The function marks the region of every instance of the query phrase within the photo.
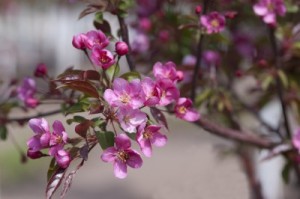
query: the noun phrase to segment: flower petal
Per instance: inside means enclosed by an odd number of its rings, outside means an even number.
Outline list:
[[[104,151],[101,156],[101,159],[105,162],[112,162],[116,159],[115,158],[117,151],[114,147],[110,147],[105,150]]]
[[[116,148],[119,149],[127,149],[131,147],[131,143],[130,140],[126,134],[119,134],[115,139]]]
[[[35,132],[33,133],[40,134],[44,133],[49,132],[49,128],[48,123],[44,118],[38,119],[40,118],[34,118],[29,120],[29,124],[30,128]]]
[[[143,162],[143,161],[139,154],[137,154],[139,153],[133,150],[128,150],[127,153],[129,157],[130,158],[126,160],[128,161],[126,161],[128,165],[129,166],[133,168],[140,168],[142,166]]]
[[[158,132],[154,133],[153,134],[153,138],[152,136],[151,142],[152,144],[158,147],[160,147],[164,146],[167,142],[167,137],[164,135]]]
[[[120,160],[116,160],[114,163],[114,173],[117,178],[124,179],[127,175],[127,165],[123,162]]]

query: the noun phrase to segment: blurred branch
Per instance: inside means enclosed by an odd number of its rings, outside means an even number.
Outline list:
[[[204,34],[201,32],[200,31],[200,36],[197,47],[197,51],[196,58],[197,56],[196,64],[194,68],[194,70],[192,82],[191,95],[191,99],[194,103],[196,95],[197,82],[199,73],[199,71],[202,58],[202,54],[204,41]],[[209,0],[204,0],[203,5],[203,15],[205,15],[207,11],[208,7]]]
[[[130,42],[129,40],[128,29],[126,24],[124,18],[122,18],[122,17],[118,15],[118,17],[117,15],[120,27],[120,30],[123,41],[127,43],[129,49],[129,53],[126,54],[126,58],[129,66],[130,71],[134,71],[136,70],[135,67],[132,57],[130,56],[131,50]]]
[[[56,110],[43,113],[39,113],[35,115],[26,117],[14,118],[9,118],[5,120],[6,123],[15,122],[23,123],[28,121],[33,118],[37,118],[42,117],[54,115],[62,112],[62,110],[60,109],[58,110]]]

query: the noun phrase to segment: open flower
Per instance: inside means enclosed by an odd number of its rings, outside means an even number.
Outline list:
[[[286,12],[286,8],[284,4],[283,0],[259,0],[259,2],[253,6],[253,9],[256,15],[261,16],[266,24],[275,25],[276,25],[276,15],[284,16]]]
[[[55,159],[58,165],[63,168],[67,168],[69,165],[71,161],[71,158],[69,152],[68,152],[63,149],[56,148],[56,150],[53,150],[53,155],[52,155]]]
[[[91,49],[95,47],[102,49],[108,46],[109,42],[109,41],[105,34],[100,30],[94,31],[96,30],[91,30],[93,31],[90,31],[85,34],[86,36],[85,40],[84,38],[85,46],[89,49]]]
[[[49,153],[50,155],[55,156],[56,151],[63,149],[64,146],[67,142],[68,136],[61,122],[57,120],[53,122],[53,133],[51,134],[50,143],[49,142],[51,149],[50,147]]]
[[[121,78],[116,78],[113,83],[113,89],[109,89],[105,90],[104,94],[104,98],[109,104],[110,105],[114,107],[129,106],[134,109],[140,108],[144,105],[145,97],[139,80],[133,80],[129,82]]]
[[[49,129],[48,122],[43,118],[39,119],[35,118],[29,120],[29,126],[35,134],[34,136],[27,141],[27,145],[30,151],[32,152],[36,152],[41,150],[42,149],[49,147],[49,144],[51,135]]]
[[[142,88],[145,95],[145,101],[144,105],[147,106],[153,106],[158,104],[160,100],[160,91],[158,87],[157,86],[155,81],[148,77],[145,77],[141,82]]]
[[[36,92],[36,83],[34,79],[30,78],[24,78],[24,79],[21,86],[17,88],[18,97],[20,100],[24,102],[25,106],[32,108],[34,108],[38,105],[38,101],[34,96]]]
[[[150,157],[152,156],[152,145],[159,147],[161,147],[165,145],[167,141],[167,137],[159,132],[159,131],[161,127],[159,126],[154,125],[150,125],[146,127],[146,123],[144,123],[138,127],[138,129],[136,138],[139,145],[142,151],[145,156]]]
[[[115,60],[113,55],[109,50],[98,48],[100,47],[96,47],[92,49],[91,58],[92,62],[96,65],[101,67],[101,68],[105,70],[107,69],[115,63]]]
[[[133,168],[139,168],[142,166],[143,162],[138,152],[130,148],[131,147],[131,143],[128,137],[124,134],[119,134],[115,139],[115,147],[110,147],[105,150],[101,156],[101,159],[105,162],[113,162],[115,176],[122,179],[126,177],[127,175],[127,165]]]
[[[225,24],[226,20],[224,16],[219,13],[214,11],[206,15],[202,15],[200,18],[200,22],[203,27],[205,28],[207,33],[210,34],[214,33],[218,33],[224,30],[225,26]]]
[[[188,121],[192,122],[198,120],[200,118],[200,114],[192,107],[192,101],[190,99],[186,98],[179,98],[177,101],[175,108],[175,113],[177,117],[182,119]]]
[[[133,109],[130,107],[120,107],[119,111],[117,112],[117,116],[120,124],[123,130],[129,133],[133,133],[136,132],[136,128],[143,123],[147,122],[147,118],[146,114],[138,109]]]
[[[156,62],[153,67],[153,73],[156,79],[160,79],[165,78],[169,79],[174,82],[175,81],[179,78],[177,76],[176,65],[172,62],[168,62],[164,64],[163,64],[160,62]]]
[[[164,106],[168,105],[179,98],[180,94],[179,90],[176,87],[173,82],[169,79],[163,78],[165,79],[159,79],[157,83],[158,87],[159,88],[161,93],[160,96],[160,100],[159,104],[160,106]]]

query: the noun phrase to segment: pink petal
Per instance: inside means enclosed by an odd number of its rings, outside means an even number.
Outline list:
[[[42,147],[48,147],[49,145],[51,134],[49,133],[44,133],[40,138],[40,142]]]
[[[65,129],[63,125],[60,121],[56,120],[55,120],[53,124],[53,129],[54,133],[60,136],[62,136],[64,131],[65,131]]]
[[[48,123],[44,118],[38,119],[39,118],[29,119],[29,124],[30,128],[34,131],[34,133],[39,134],[46,133],[44,132],[49,132],[49,128]]]
[[[263,21],[268,24],[276,24],[276,15],[274,13],[270,13],[268,14],[263,17]]]
[[[42,150],[42,146],[41,146],[39,138],[36,136],[35,136],[31,138],[27,141],[27,144],[28,148],[29,148],[33,151],[35,152],[40,150],[41,148]]]
[[[131,143],[130,140],[126,134],[120,134],[115,138],[115,142],[117,149],[127,149],[131,147]]]
[[[113,162],[115,159],[117,152],[117,151],[114,147],[110,147],[105,150],[103,152],[101,156],[101,159],[105,162]]]
[[[256,15],[257,14],[259,16],[263,16],[267,14],[268,12],[268,10],[266,6],[255,4],[253,7],[253,9]]]
[[[151,143],[155,146],[160,147],[164,146],[167,142],[167,137],[164,135],[158,132],[154,133],[153,134],[153,138],[152,136]]]
[[[187,113],[183,115],[182,118],[183,119],[187,121],[193,122],[198,120],[200,118],[200,114],[195,110],[189,110],[186,112]]]
[[[143,153],[146,157],[151,157],[152,155],[152,148],[151,143],[149,139],[139,139],[138,142],[141,149]]]
[[[113,168],[114,166],[114,173],[117,178],[124,179],[127,175],[127,165],[125,163],[120,160],[116,160],[114,163]]]
[[[128,165],[129,166],[133,168],[140,168],[142,166],[143,162],[142,158],[140,156],[136,151],[132,150],[128,151],[129,158],[126,162]]]

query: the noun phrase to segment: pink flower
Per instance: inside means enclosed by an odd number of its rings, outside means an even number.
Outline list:
[[[177,101],[175,108],[175,112],[177,117],[187,121],[193,122],[199,119],[200,118],[200,114],[192,107],[192,101],[190,99],[186,98],[179,98]]]
[[[133,109],[130,107],[120,107],[119,111],[117,112],[117,116],[120,124],[123,130],[129,133],[135,133],[136,131],[137,126],[138,126],[147,121],[147,117],[146,114],[138,109]]]
[[[31,108],[35,108],[38,104],[38,100],[34,97],[34,95],[36,92],[36,83],[34,79],[30,78],[24,78],[24,79],[21,86],[17,89],[18,97],[21,101],[23,101],[26,106]]]
[[[217,66],[220,62],[221,58],[219,53],[216,51],[208,50],[204,52],[203,51],[203,56],[202,54],[204,62],[209,66]]]
[[[36,77],[43,77],[47,76],[48,70],[47,71],[47,66],[45,64],[41,63],[42,64],[38,64],[35,70],[34,75]]]
[[[225,17],[217,12],[214,11],[206,15],[202,15],[200,18],[200,22],[203,27],[205,28],[207,33],[210,34],[214,33],[218,33],[224,30],[225,26],[225,21],[226,23]]]
[[[50,143],[49,142],[51,149],[50,147],[49,154],[53,156],[54,156],[57,150],[63,149],[64,146],[67,142],[68,136],[66,132],[64,127],[60,121],[56,120],[53,124],[53,133],[51,134]]]
[[[160,79],[165,78],[169,79],[174,82],[175,81],[177,80],[177,76],[176,65],[172,62],[171,61],[164,64],[163,64],[160,62],[156,62],[153,67],[153,73],[156,79]]]
[[[140,18],[139,21],[139,27],[142,31],[146,32],[150,31],[152,27],[152,23],[149,18],[145,18],[147,17],[143,18]]]
[[[56,160],[57,164],[62,168],[67,168],[69,165],[71,161],[71,158],[69,152],[68,152],[63,149],[58,149],[58,147],[56,151],[53,151],[53,155]]]
[[[109,41],[106,36],[102,31],[98,30],[97,31],[93,30],[86,33],[86,38],[84,39],[85,45],[88,49],[92,49],[92,48],[96,47],[100,49],[102,49],[108,46],[109,42]]]
[[[179,98],[180,94],[179,90],[176,87],[173,82],[169,79],[163,78],[165,79],[159,79],[157,83],[158,87],[159,88],[161,93],[160,94],[160,100],[159,104],[160,106],[164,106],[168,105]]]
[[[300,150],[300,129],[298,129],[296,133],[296,135],[295,133],[292,139],[292,144],[293,142],[294,147],[298,149],[299,152]]]
[[[139,145],[143,153],[146,157],[151,157],[152,155],[152,145],[159,147],[161,147],[165,145],[167,141],[167,137],[159,132],[159,131],[161,127],[159,126],[154,125],[150,125],[146,127],[146,123],[144,123],[138,127],[137,136],[136,138]]]
[[[36,159],[40,158],[47,155],[44,154],[40,151],[33,151],[33,150],[29,148],[27,151],[27,157],[31,158],[32,159]]]
[[[150,45],[149,38],[143,33],[137,33],[137,34],[134,38],[134,40],[133,40],[131,45],[132,49],[133,52],[142,53],[146,52],[149,49]]]
[[[116,53],[120,56],[126,55],[127,54],[129,50],[128,45],[124,42],[120,41],[115,44]]]
[[[283,0],[259,0],[259,2],[253,6],[253,9],[256,15],[261,16],[266,24],[275,25],[276,25],[276,15],[284,16],[286,12],[286,8],[284,4]]]
[[[86,34],[84,34],[80,33],[80,34],[73,36],[72,43],[73,46],[78,49],[86,49],[86,42],[87,38]]]
[[[113,54],[109,51],[105,49],[102,49],[98,47],[96,47],[92,49],[91,58],[92,62],[96,65],[101,67],[101,68],[105,70],[107,69],[115,63],[115,60]]]
[[[49,147],[49,144],[51,135],[49,129],[48,123],[44,118],[40,119],[33,118],[35,119],[29,119],[29,126],[35,134],[34,136],[27,141],[27,145],[30,151],[32,152],[36,152],[41,150],[42,149]]]
[[[129,106],[134,109],[141,108],[144,104],[145,98],[140,81],[138,80],[133,80],[129,82],[121,78],[116,78],[113,83],[113,89],[109,89],[105,90],[104,94],[104,98],[108,103],[110,105],[114,107]]]
[[[160,100],[160,91],[158,87],[157,86],[155,81],[148,77],[145,77],[141,82],[142,87],[143,91],[145,94],[145,101],[144,105],[147,106],[153,106],[158,104]]]
[[[115,139],[115,147],[110,147],[105,150],[101,156],[101,159],[105,162],[113,162],[115,176],[122,179],[126,177],[127,175],[127,165],[133,168],[139,168],[142,166],[143,162],[138,152],[130,148],[131,147],[131,143],[128,137],[124,134],[119,134]]]

